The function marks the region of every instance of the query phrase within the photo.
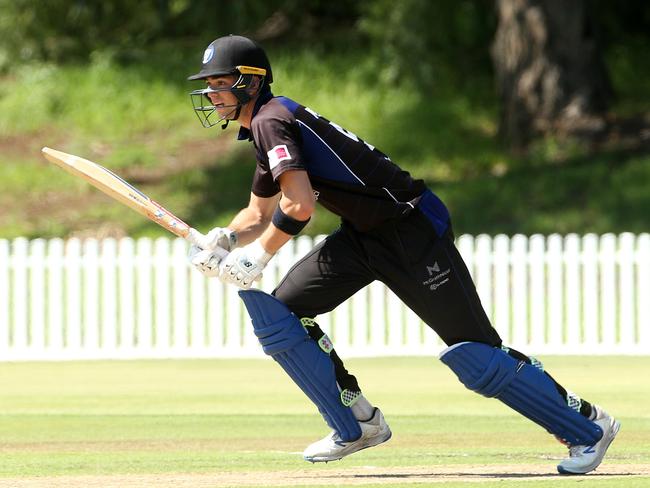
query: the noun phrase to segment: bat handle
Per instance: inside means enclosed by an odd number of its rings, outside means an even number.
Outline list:
[[[208,249],[209,247],[206,236],[195,229],[191,227],[185,239],[192,244],[202,249]],[[222,258],[226,257],[228,254],[227,250],[217,247],[212,251],[218,255]]]

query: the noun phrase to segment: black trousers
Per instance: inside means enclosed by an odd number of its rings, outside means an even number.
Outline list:
[[[501,346],[501,339],[485,314],[471,277],[454,243],[451,230],[439,238],[428,220],[417,208],[403,219],[390,222],[370,231],[358,232],[351,225],[344,222],[339,229],[325,239],[292,267],[273,293],[299,317],[313,317],[332,310],[359,290],[375,280],[385,283],[393,292],[449,345],[464,341],[484,342],[496,346]],[[337,367],[337,377],[343,388],[356,386],[335,353],[333,358]],[[320,328],[310,328],[309,332],[316,339],[323,335]]]

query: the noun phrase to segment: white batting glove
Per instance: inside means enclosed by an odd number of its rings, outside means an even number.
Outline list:
[[[255,280],[260,279],[263,270],[274,255],[267,252],[262,246],[258,239],[252,243],[244,247],[236,249],[227,255],[220,265],[220,278],[222,282],[234,285],[244,289],[250,288]]]
[[[219,265],[225,256],[233,249],[237,246],[237,234],[233,231],[227,228],[216,227],[204,236],[196,233],[199,237],[194,238],[195,244],[191,245],[188,254],[188,261],[206,277],[218,277],[220,273]]]
[[[215,227],[206,234],[205,236],[201,238],[198,244],[201,249],[206,249],[213,250],[218,247],[229,252],[236,248],[238,243],[238,238],[237,233],[228,228]]]
[[[218,247],[213,250],[207,249],[203,250],[197,246],[191,245],[188,255],[188,259],[189,263],[205,276],[209,278],[218,277],[220,273],[219,265],[228,254],[228,252]]]

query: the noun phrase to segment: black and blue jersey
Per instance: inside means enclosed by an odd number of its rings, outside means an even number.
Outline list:
[[[281,191],[276,179],[287,170],[303,170],[307,172],[318,202],[326,208],[350,223],[358,230],[368,230],[388,220],[397,218],[411,211],[415,205],[426,204],[427,210],[423,209],[440,233],[444,232],[449,216],[445,207],[440,200],[427,190],[423,180],[412,178],[410,174],[397,166],[382,152],[345,129],[321,116],[312,110],[286,97],[273,97],[269,94],[258,102],[249,132],[243,128],[240,138],[252,137],[257,153],[257,165],[251,192],[260,197],[270,197]]]

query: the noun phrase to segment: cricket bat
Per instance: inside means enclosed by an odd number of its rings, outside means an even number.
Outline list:
[[[80,157],[46,147],[42,147],[42,152],[46,159],[72,174],[82,178],[109,196],[138,212],[172,233],[203,249],[206,249],[206,239],[204,235],[191,227],[162,206],[117,175],[99,164]]]

